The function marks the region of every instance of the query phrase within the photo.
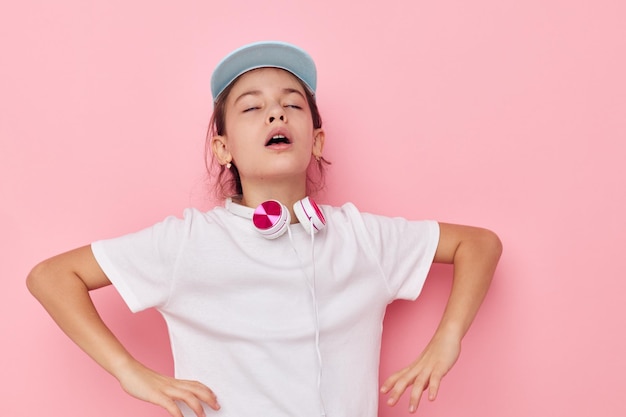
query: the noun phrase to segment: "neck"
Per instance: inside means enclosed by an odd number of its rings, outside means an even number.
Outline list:
[[[306,197],[306,181],[300,181],[296,182],[292,181],[265,183],[260,184],[247,182],[242,182],[243,195],[239,203],[248,207],[255,208],[262,203],[269,200],[277,200],[289,209],[292,223],[297,223],[298,221],[293,210],[294,203]]]

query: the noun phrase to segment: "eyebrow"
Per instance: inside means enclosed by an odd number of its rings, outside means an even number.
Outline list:
[[[250,95],[253,96],[257,96],[262,94],[263,93],[259,90],[251,90],[243,93],[237,97],[233,103],[234,104],[235,104],[240,100],[245,97]],[[297,89],[293,88],[284,88],[283,87],[282,92],[283,95],[292,94],[294,93],[300,95],[303,99],[307,100],[305,96],[302,92]]]

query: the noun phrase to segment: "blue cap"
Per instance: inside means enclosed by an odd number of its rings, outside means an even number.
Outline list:
[[[315,94],[317,79],[315,63],[308,53],[296,46],[288,43],[276,41],[265,41],[249,44],[237,49],[222,59],[213,72],[211,79],[211,89],[214,102],[222,92],[238,77],[248,71],[255,69],[269,67],[282,69],[290,72],[302,81],[307,86],[311,93]]]

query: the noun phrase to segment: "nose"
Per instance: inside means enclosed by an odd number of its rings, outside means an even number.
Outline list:
[[[271,107],[268,112],[268,116],[267,120],[269,124],[273,123],[277,120],[279,120],[283,122],[287,122],[286,114],[285,113],[283,107],[279,104],[277,102],[277,104]]]

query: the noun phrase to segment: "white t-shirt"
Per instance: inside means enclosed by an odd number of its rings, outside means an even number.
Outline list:
[[[183,219],[171,217],[145,230],[118,238],[94,242],[91,246],[97,261],[133,312],[155,306],[162,314],[169,330],[177,378],[201,381],[215,392],[222,408],[218,413],[206,407],[207,414],[225,417],[319,417],[324,409],[328,417],[376,417],[378,409],[378,374],[382,324],[386,306],[395,299],[415,299],[419,294],[431,265],[439,238],[439,226],[433,221],[416,222],[361,213],[350,203],[340,207],[321,206],[328,225],[312,239],[298,223],[290,226],[291,233],[270,241],[258,234],[250,220],[234,215],[221,206],[205,213],[194,209],[185,210]],[[186,408],[185,417],[195,415]]]

